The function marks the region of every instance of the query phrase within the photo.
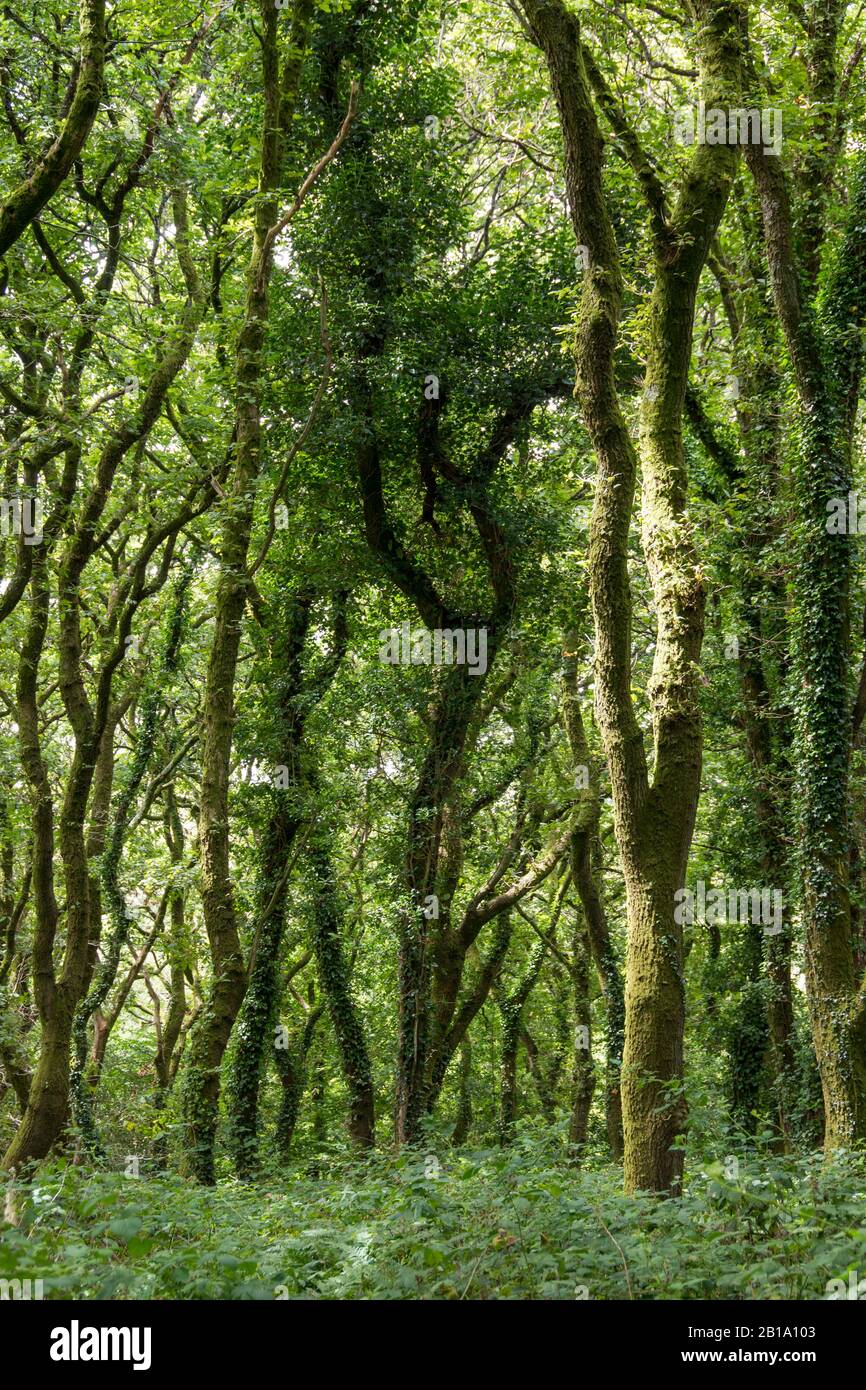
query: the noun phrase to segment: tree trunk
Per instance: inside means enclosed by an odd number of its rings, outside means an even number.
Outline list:
[[[74,1002],[58,988],[51,1015],[43,1021],[39,1057],[31,1082],[27,1106],[18,1129],[4,1158],[3,1166],[12,1171],[47,1155],[66,1126],[69,1102],[70,1048]]]
[[[411,906],[401,913],[398,964],[398,1055],[395,1106],[395,1127],[398,1143],[414,1143],[419,1137],[421,1121],[427,1110],[432,999],[430,983],[434,936],[437,932],[439,904],[436,892],[441,833],[448,798],[462,767],[463,751],[469,723],[482,693],[486,675],[472,676],[466,665],[445,669],[442,678],[431,723],[430,742],[409,808],[409,836],[406,873]],[[494,652],[488,639],[488,659],[492,661]]]
[[[592,1054],[591,1007],[589,986],[591,960],[590,943],[582,910],[577,913],[572,938],[572,979],[574,1034],[569,1140],[574,1156],[578,1159],[586,1142],[592,1100],[595,1088],[595,1071]]]
[[[572,758],[572,768],[578,785],[577,814],[570,847],[571,871],[586,923],[589,946],[606,1005],[606,1057],[605,1106],[608,1141],[614,1161],[621,1162],[623,1151],[621,1073],[624,1039],[624,991],[620,967],[611,937],[602,895],[600,876],[593,861],[597,856],[601,801],[596,762],[591,754],[581,713],[578,684],[578,652],[584,644],[575,630],[566,636],[563,681],[563,715]]]
[[[834,499],[847,499],[852,483],[852,441],[864,361],[860,333],[866,301],[866,251],[862,230],[866,209],[866,158],[859,156],[852,179],[844,237],[828,283],[819,290],[814,271],[821,245],[808,204],[805,229],[796,235],[785,172],[759,150],[747,150],[747,158],[758,189],[774,298],[791,360],[800,405],[793,489],[797,517],[793,657],[797,769],[796,815],[805,925],[805,978],[813,1038],[825,1101],[825,1149],[847,1148],[866,1136],[866,982],[856,977],[849,882],[849,761],[856,730],[850,697],[852,536],[833,532],[827,517]],[[815,34],[813,43],[830,45],[822,60],[832,81],[835,76],[833,14],[828,29]],[[833,150],[821,143],[814,158],[833,161]]]
[[[302,1028],[289,1038],[287,1048],[275,1047],[273,1055],[282,1090],[282,1097],[275,1125],[275,1143],[278,1155],[284,1164],[290,1160],[293,1139],[306,1082],[308,1057],[318,1023],[323,1013],[323,1005],[314,1005],[311,994],[307,1017]],[[321,1116],[322,1080],[321,1063],[317,1063],[316,1129],[317,1137],[323,1138],[323,1122]]]
[[[519,1044],[521,1039],[523,1010],[527,1000],[538,979],[548,947],[542,940],[533,947],[522,978],[511,992],[503,996],[499,1001],[502,1020],[502,1032],[500,1074],[500,1107],[499,1136],[501,1145],[508,1145],[512,1141],[518,1106],[517,1067]]]
[[[312,870],[313,914],[312,939],[321,989],[326,1000],[339,1050],[343,1072],[349,1094],[349,1136],[360,1147],[372,1147],[375,1141],[374,1098],[372,1071],[364,1027],[358,1007],[352,995],[350,975],[341,935],[341,917],[336,882],[328,848],[323,836],[315,834],[307,855]]]
[[[473,1117],[472,1090],[472,1052],[470,1039],[468,1033],[464,1038],[460,1048],[459,1094],[457,1115],[451,1141],[454,1146],[459,1146],[465,1143],[470,1133]]]
[[[738,160],[734,147],[696,145],[672,212],[664,189],[582,41],[578,16],[558,0],[521,0],[528,23],[545,56],[562,126],[568,203],[576,237],[589,259],[575,325],[576,395],[598,459],[598,477],[590,540],[590,584],[595,625],[598,716],[611,775],[616,831],[625,876],[629,921],[623,1068],[624,1175],[626,1190],[678,1191],[683,1157],[676,1142],[686,1122],[682,1080],[684,1005],[681,928],[675,917],[675,895],[683,882],[697,804],[701,764],[700,704],[696,672],[703,632],[704,590],[686,515],[687,473],[682,443],[682,417],[691,350],[695,296],[706,256],[723,213]],[[647,203],[655,255],[655,281],[647,316],[645,385],[640,416],[644,515],[643,545],[657,615],[657,643],[649,694],[653,712],[654,776],[650,782],[644,745],[631,694],[631,611],[628,541],[637,470],[636,454],[619,405],[614,364],[622,302],[622,281],[614,225],[602,184],[603,144],[589,85],[623,142]],[[699,48],[702,98],[709,107],[742,88],[735,5],[700,5]]]
[[[285,926],[286,904],[285,872],[289,853],[299,825],[296,807],[290,806],[293,789],[275,789],[276,804],[268,819],[258,869],[255,951],[247,990],[237,1021],[237,1043],[227,1084],[227,1097],[231,1148],[237,1174],[242,1179],[252,1178],[258,1167],[258,1136],[259,1089],[275,1022],[279,983],[279,955]],[[288,1098],[293,1084],[287,1057],[277,1059],[286,1062],[286,1078],[280,1072]],[[282,1130],[278,1124],[278,1143],[283,1146]]]
[[[103,73],[106,47],[105,0],[82,0],[80,7],[81,58],[76,64],[76,81],[71,103],[62,128],[43,156],[36,160],[26,179],[6,197],[0,210],[0,257],[1,259],[38,215],[66,178],[76,159],[80,156],[98,111],[103,88]]]
[[[236,400],[234,465],[229,498],[223,517],[214,631],[204,692],[200,835],[202,904],[212,963],[210,995],[190,1037],[183,1094],[183,1115],[187,1130],[186,1167],[203,1183],[215,1182],[214,1157],[222,1060],[247,984],[231,882],[228,785],[234,721],[234,692],[242,619],[249,589],[247,561],[261,448],[260,387],[268,308],[268,287],[273,255],[272,228],[277,224],[285,139],[293,117],[309,34],[312,0],[296,0],[284,67],[281,74],[277,33],[278,13],[263,0],[261,42],[264,94],[261,159],[252,252],[248,269],[244,319],[237,341],[235,359]]]

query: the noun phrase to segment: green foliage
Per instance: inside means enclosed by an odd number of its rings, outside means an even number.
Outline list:
[[[30,547],[3,522],[0,547],[0,1154],[50,1156],[36,1179],[11,1192],[21,1221],[0,1228],[0,1274],[43,1278],[49,1297],[200,1298],[813,1298],[862,1259],[866,1085],[866,789],[863,537],[826,531],[827,501],[866,488],[863,373],[866,314],[866,81],[858,7],[841,7],[838,34],[811,23],[813,6],[751,7],[746,100],[770,99],[783,115],[781,228],[768,225],[774,193],[742,157],[693,297],[677,288],[705,228],[699,206],[678,242],[659,234],[696,186],[696,152],[672,139],[673,116],[720,80],[703,72],[705,30],[664,5],[566,0],[593,68],[600,182],[622,281],[608,399],[575,403],[573,349],[612,277],[575,245],[575,187],[552,68],[529,30],[533,6],[490,0],[307,0],[309,45],[289,42],[295,6],[126,2],[110,11],[103,94],[78,160],[0,261],[0,497],[44,503],[44,540]],[[685,1071],[669,1084],[687,1181],[678,1201],[621,1197],[616,1132],[625,1037],[624,994],[660,959],[685,997]],[[0,13],[0,185],[7,200],[28,178],[62,124],[79,52],[78,14],[58,0],[27,0]],[[638,461],[635,504],[613,541],[593,527],[597,565],[622,561],[621,702],[636,722],[604,729],[605,646],[589,540],[604,442],[613,431]],[[642,741],[653,781],[661,731],[701,783],[693,826],[665,776],[648,792],[656,837],[630,834],[612,749]],[[696,920],[675,940],[669,899],[685,881],[782,893],[783,929]],[[476,673],[381,657],[392,629],[485,627],[490,666]],[[299,81],[277,168],[270,167],[269,54]],[[626,886],[636,854],[660,891],[651,904],[653,951],[635,962],[635,894]],[[648,431],[647,358],[663,390],[686,381],[685,406]],[[319,173],[250,276],[264,206],[282,219],[314,169]],[[580,1083],[591,1100],[585,1144],[568,1149]],[[358,80],[358,109],[333,160],[320,167]],[[647,1007],[646,1034],[668,1047],[671,1010]],[[584,730],[576,743],[563,698],[564,673]],[[693,655],[671,651],[695,618]],[[684,843],[664,844],[678,814]],[[710,6],[719,24],[740,7]]]
[[[865,1167],[850,1155],[827,1169],[812,1159],[782,1159],[755,1152],[741,1162],[737,1179],[727,1177],[725,1159],[696,1160],[682,1201],[664,1204],[651,1197],[623,1198],[614,1170],[584,1171],[576,1180],[557,1137],[524,1130],[511,1150],[471,1149],[357,1161],[330,1155],[327,1176],[271,1177],[255,1188],[228,1181],[208,1193],[172,1178],[138,1180],[53,1165],[20,1194],[21,1223],[0,1241],[0,1275],[44,1279],[45,1298],[360,1299],[822,1299],[828,1282],[862,1263]]]

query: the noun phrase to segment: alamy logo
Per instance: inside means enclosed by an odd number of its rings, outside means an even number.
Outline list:
[[[684,887],[675,892],[675,920],[678,925],[693,925],[697,919],[711,926],[731,923],[763,925],[765,935],[779,935],[782,930],[783,905],[782,892],[777,889],[707,889],[704,881],[698,881],[694,891]]]
[[[702,99],[695,110],[692,106],[680,108],[674,116],[674,140],[681,144],[732,145],[736,146],[753,145],[762,147],[765,154],[777,156],[781,154],[782,132],[782,112],[779,108],[757,109],[731,108],[708,108]]]
[[[134,1370],[148,1370],[151,1364],[151,1328],[80,1327],[78,1320],[73,1319],[70,1327],[55,1327],[51,1333],[50,1358],[55,1361],[132,1361]]]
[[[861,501],[859,494],[851,490],[846,497],[833,497],[826,503],[827,517],[825,525],[826,532],[831,535],[860,534],[866,533],[866,497]]]
[[[11,498],[0,498],[0,535],[6,537],[11,535],[23,536],[25,545],[40,545],[43,537],[42,525],[43,521],[42,504],[39,498],[15,496]]]
[[[379,660],[386,664],[468,665],[470,675],[481,675],[487,671],[487,629],[412,629],[408,620],[401,627],[382,630],[379,634]]]
[[[0,1278],[0,1301],[15,1300],[42,1300],[44,1296],[42,1279],[32,1280],[28,1278],[22,1281],[17,1279],[9,1280]]]
[[[862,1301],[866,1300],[866,1278],[858,1280],[859,1271],[851,1270],[848,1274],[847,1286],[843,1279],[837,1278],[827,1281],[825,1288],[829,1300],[851,1300]]]

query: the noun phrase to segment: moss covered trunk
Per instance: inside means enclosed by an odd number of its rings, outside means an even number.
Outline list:
[[[696,810],[702,760],[697,670],[703,632],[704,591],[686,510],[688,477],[682,442],[682,417],[689,369],[695,300],[702,268],[725,207],[738,157],[734,147],[696,145],[673,201],[581,38],[579,17],[558,0],[521,0],[530,29],[545,56],[562,128],[569,212],[587,264],[575,326],[576,395],[596,453],[598,472],[590,541],[590,585],[595,627],[598,716],[611,776],[616,832],[625,874],[629,921],[623,1071],[624,1171],[627,1190],[675,1191],[679,1185],[683,1158],[674,1145],[685,1121],[681,1091],[684,1013],[681,929],[675,921],[675,894],[683,881]],[[657,642],[649,694],[653,718],[654,767],[652,781],[631,692],[631,597],[628,564],[629,531],[637,477],[637,454],[620,406],[614,367],[622,300],[622,279],[614,224],[602,180],[603,146],[593,95],[621,141],[646,201],[655,259],[654,287],[647,310],[644,348],[646,364],[640,415],[644,550],[657,616]],[[696,35],[701,74],[700,94],[707,106],[727,104],[741,93],[740,10],[727,0],[695,5],[700,22]]]
[[[45,1157],[63,1132],[67,1124],[69,1104],[70,1051],[75,1003],[58,991],[50,1017],[43,1021],[39,1058],[31,1080],[28,1102],[18,1129],[4,1157],[3,1166],[11,1170]]]
[[[261,45],[264,100],[261,155],[252,248],[248,267],[245,309],[235,351],[235,429],[233,471],[223,511],[214,629],[204,692],[201,802],[199,822],[202,903],[213,971],[207,1000],[190,1036],[183,1090],[183,1116],[186,1127],[185,1166],[202,1182],[213,1183],[221,1063],[247,984],[231,880],[228,785],[234,722],[234,693],[242,620],[249,590],[247,560],[261,450],[260,393],[268,309],[268,287],[273,255],[273,229],[277,223],[285,141],[296,104],[307,43],[312,6],[309,0],[297,0],[284,64],[281,69],[277,11],[263,0]]]
[[[624,1039],[624,990],[620,965],[612,942],[602,894],[600,873],[595,862],[599,855],[599,829],[601,802],[596,761],[591,754],[581,711],[578,683],[578,652],[587,644],[575,630],[567,635],[564,648],[563,693],[563,717],[572,757],[572,767],[578,792],[576,817],[570,847],[571,874],[581,902],[589,951],[597,972],[606,1006],[606,1058],[605,1105],[608,1139],[613,1158],[620,1161],[623,1151],[621,1073]],[[579,1091],[585,1083],[577,1081],[578,1074],[583,1075],[581,1060],[575,1053],[575,1084]],[[575,937],[575,970],[580,941]]]
[[[2,257],[36,218],[66,178],[85,145],[98,111],[102,94],[106,44],[105,0],[80,0],[80,58],[76,61],[74,89],[61,130],[42,155],[36,159],[25,180],[7,195],[0,209],[0,257]]]
[[[592,1052],[591,1002],[590,989],[591,949],[583,911],[576,914],[572,938],[572,963],[571,978],[573,1002],[573,1046],[569,1132],[569,1142],[576,1156],[579,1156],[586,1142],[591,1107],[596,1081]],[[610,1107],[608,1102],[607,1115],[610,1136]],[[616,1098],[620,1099],[617,1075]]]

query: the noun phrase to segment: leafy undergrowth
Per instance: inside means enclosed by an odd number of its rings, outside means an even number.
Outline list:
[[[344,1299],[568,1299],[827,1298],[826,1281],[866,1269],[866,1162],[850,1154],[828,1167],[818,1155],[796,1159],[759,1156],[741,1163],[736,1181],[726,1176],[722,1163],[692,1167],[685,1194],[678,1202],[621,1195],[619,1173],[611,1167],[578,1172],[559,1159],[550,1144],[524,1135],[511,1151],[467,1150],[434,1155],[378,1155],[363,1163],[331,1155],[319,1176],[301,1170],[249,1186],[226,1180],[207,1190],[173,1176],[148,1179],[54,1165],[14,1194],[20,1224],[0,1227],[0,1279],[43,1279],[44,1298],[215,1299],[333,1298]]]

